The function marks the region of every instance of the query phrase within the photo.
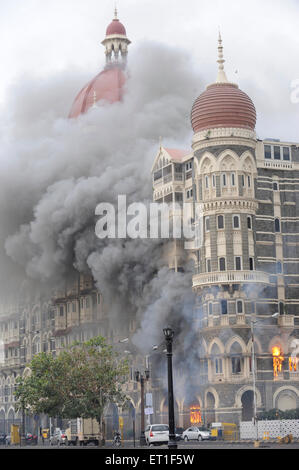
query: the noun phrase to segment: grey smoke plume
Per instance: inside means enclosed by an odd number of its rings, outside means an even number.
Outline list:
[[[176,327],[182,348],[190,346],[190,326],[192,309],[191,274],[176,274],[165,269],[161,255],[163,243],[159,240],[99,240],[95,234],[95,207],[101,202],[115,203],[119,194],[126,194],[128,202],[149,202],[152,198],[151,167],[158,148],[159,136],[163,136],[164,141],[169,147],[189,148],[191,140],[190,111],[194,100],[200,90],[200,82],[186,53],[145,41],[130,54],[129,73],[124,101],[113,105],[103,104],[75,120],[66,119],[74,96],[88,78],[76,73],[75,78],[69,73],[38,84],[30,79],[15,86],[2,117],[3,126],[0,163],[1,167],[0,208],[1,232],[1,278],[4,293],[10,288],[15,294],[16,280],[20,282],[25,277],[41,285],[53,287],[69,277],[74,270],[91,272],[103,296],[112,318],[127,318],[134,313],[140,326],[133,342],[144,351],[161,339],[162,328],[169,322]]]

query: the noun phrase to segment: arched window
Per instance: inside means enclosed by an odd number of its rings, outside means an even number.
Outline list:
[[[231,357],[231,366],[232,374],[235,375],[240,375],[242,372],[243,363],[242,354],[242,349],[239,343],[235,342],[232,346],[230,351]]]
[[[233,218],[233,228],[235,229],[239,229],[240,227],[240,216],[238,215],[234,215]]]
[[[219,270],[221,271],[225,271],[226,269],[226,262],[225,258],[220,258],[219,261]]]
[[[222,374],[223,372],[223,366],[220,349],[219,348],[216,344],[214,344],[211,352],[213,363],[214,368],[213,370],[215,374]]]
[[[218,229],[224,229],[224,216],[222,215],[218,215],[217,219],[218,225]]]

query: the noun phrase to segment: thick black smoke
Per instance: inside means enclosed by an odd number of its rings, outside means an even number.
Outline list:
[[[159,340],[163,326],[169,321],[180,331],[181,344],[190,344],[189,336],[192,308],[191,273],[176,274],[167,270],[163,264],[162,253],[163,243],[159,240],[99,240],[95,234],[95,208],[101,202],[116,203],[118,195],[127,195],[127,202],[150,202],[152,198],[151,167],[159,146],[159,136],[163,136],[163,143],[170,147],[190,147],[191,138],[190,113],[193,101],[200,91],[199,78],[193,70],[191,62],[185,52],[146,42],[140,45],[130,57],[124,102],[111,105],[103,104],[74,120],[67,119],[72,100],[87,78],[78,73],[67,73],[40,83],[29,78],[14,86],[2,114],[0,209],[1,272],[2,300],[8,292],[16,299],[25,278],[42,287],[54,286],[62,282],[76,270],[82,272],[90,271],[115,317],[136,314],[140,327],[134,339],[136,345],[148,349]]]

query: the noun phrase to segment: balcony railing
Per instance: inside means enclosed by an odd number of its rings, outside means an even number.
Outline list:
[[[270,278],[268,274],[263,272],[257,271],[226,271],[224,272],[220,272],[206,273],[198,274],[193,276],[193,287],[201,287],[206,285],[225,284],[253,283],[270,284]]]

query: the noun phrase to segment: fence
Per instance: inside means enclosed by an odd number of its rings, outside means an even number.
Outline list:
[[[258,437],[259,440],[275,439],[279,437],[283,438],[291,434],[295,438],[299,438],[299,420],[275,420],[271,421],[258,421],[255,426],[253,422],[240,422],[240,439],[255,439]]]

